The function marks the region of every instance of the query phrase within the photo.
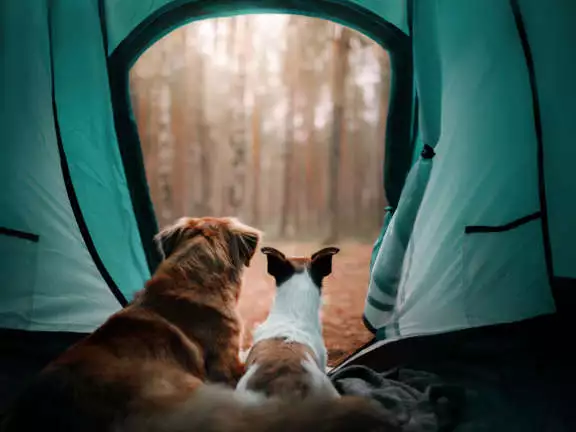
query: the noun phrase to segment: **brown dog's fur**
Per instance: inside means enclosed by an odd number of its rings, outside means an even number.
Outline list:
[[[236,306],[240,292],[242,268],[250,263],[260,237],[258,231],[229,218],[185,218],[156,237],[166,257],[145,287],[126,308],[111,317],[91,335],[71,348],[48,366],[5,414],[0,430],[4,432],[36,432],[42,430],[65,432],[198,432],[347,431],[357,427],[368,431],[397,432],[396,424],[379,405],[360,398],[342,398],[338,402],[315,400],[302,404],[273,404],[239,398],[231,389],[244,371],[238,357],[241,332]]]
[[[54,430],[104,430],[115,421],[131,412],[160,410],[185,401],[196,388],[206,381],[219,382],[234,386],[244,370],[239,359],[241,326],[236,307],[240,292],[242,271],[254,254],[261,233],[229,218],[184,218],[162,232],[156,238],[166,259],[131,304],[111,317],[91,335],[70,349],[48,366],[9,415],[3,430],[32,430],[50,424]]]

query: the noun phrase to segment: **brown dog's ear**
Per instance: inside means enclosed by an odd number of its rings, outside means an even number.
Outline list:
[[[320,250],[311,255],[310,272],[312,277],[317,286],[321,286],[322,279],[332,273],[332,257],[339,252],[339,248],[335,247],[328,247]]]
[[[156,244],[164,259],[165,259],[172,254],[180,242],[183,238],[183,235],[188,228],[188,218],[181,218],[174,224],[165,228],[153,237]]]
[[[231,218],[230,230],[232,234],[231,255],[234,260],[248,267],[256,251],[262,235],[261,231],[242,223],[238,220],[234,218]]]
[[[239,247],[239,254],[241,259],[246,267],[248,267],[255,253],[260,240],[260,235],[256,233],[245,232],[240,235],[238,243]]]
[[[276,249],[271,247],[262,247],[261,252],[267,256],[267,272],[274,277],[278,286],[291,277],[294,273],[295,269],[291,262],[287,260],[284,254]]]

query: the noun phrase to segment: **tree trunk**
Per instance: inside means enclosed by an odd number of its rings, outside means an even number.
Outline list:
[[[294,126],[294,90],[291,86],[288,90],[287,100],[288,98],[288,107],[285,119],[285,134],[283,160],[284,169],[283,184],[283,198],[281,212],[281,221],[280,236],[284,238],[287,236],[290,222],[291,207],[292,187],[291,177],[293,169]]]
[[[349,198],[352,205],[350,207],[350,222],[349,226],[355,227],[355,230],[361,229],[363,224],[362,193],[362,186],[363,182],[360,180],[364,177],[362,169],[363,156],[365,152],[365,146],[361,139],[361,132],[360,115],[362,107],[362,97],[360,89],[354,82],[352,85],[352,105],[353,109],[351,121],[352,125],[349,135],[348,143],[352,143],[354,148],[350,149],[350,165],[349,169],[350,175],[350,186],[351,194]],[[355,234],[351,232],[347,234]]]
[[[246,34],[249,30],[247,17],[236,17],[238,21],[236,26],[236,44],[235,48],[237,60],[235,74],[233,78],[233,85],[232,94],[233,100],[232,123],[232,133],[230,139],[230,144],[232,159],[231,172],[232,170],[231,183],[229,186],[228,197],[229,208],[231,213],[236,216],[243,217],[243,213],[245,197],[247,162],[247,136],[245,110],[245,106],[244,101],[246,88],[246,67],[248,50]]]
[[[295,44],[296,28],[297,20],[292,15],[288,20],[286,31],[287,48],[284,58],[284,75],[285,91],[287,102],[287,110],[285,118],[285,124],[284,150],[282,158],[284,167],[283,176],[283,193],[282,197],[280,234],[281,237],[286,237],[289,233],[291,218],[293,198],[293,187],[292,180],[294,161],[294,125],[296,89],[296,77],[298,65]]]
[[[252,118],[252,153],[253,159],[252,163],[253,167],[252,210],[252,223],[256,226],[260,226],[260,197],[261,189],[260,191],[261,157],[260,114],[260,99],[257,94],[255,97]]]
[[[375,213],[377,220],[378,226],[381,226],[384,215],[384,209],[387,204],[383,181],[383,172],[385,157],[387,120],[389,104],[390,88],[390,67],[389,56],[387,52],[383,50],[379,50],[377,54],[379,62],[381,79],[379,93],[379,119],[377,137],[376,149],[374,160],[376,164],[374,168],[374,180],[381,186],[376,197],[376,209]]]
[[[333,108],[332,111],[332,127],[330,143],[329,162],[329,188],[328,199],[329,221],[329,233],[326,243],[334,243],[338,241],[340,220],[338,196],[339,170],[344,121],[344,94],[346,79],[348,72],[348,56],[350,36],[350,30],[344,27],[335,25],[335,34],[333,42],[333,64],[332,87]]]
[[[166,60],[170,65],[170,72],[167,78],[170,92],[169,105],[170,118],[169,122],[173,143],[173,149],[171,177],[173,201],[172,205],[173,217],[182,217],[189,211],[194,212],[194,209],[188,209],[188,203],[193,201],[194,196],[190,192],[188,175],[190,171],[188,154],[190,145],[189,97],[190,91],[187,87],[185,66],[189,55],[186,45],[186,28],[180,28],[169,38],[162,41],[169,44],[169,55]],[[177,54],[185,52],[184,56]]]
[[[318,168],[315,154],[316,150],[315,129],[315,104],[308,100],[306,107],[305,119],[306,133],[306,149],[305,180],[305,189],[303,190],[307,211],[307,227],[309,232],[307,234],[312,235],[312,231],[316,231],[318,222],[317,213],[317,206],[315,194],[318,186],[317,174],[314,171]]]
[[[157,208],[157,214],[162,225],[170,223],[173,218],[173,210],[172,206],[173,200],[171,174],[173,167],[174,146],[171,123],[171,116],[170,107],[171,103],[170,96],[169,78],[170,74],[170,65],[169,61],[170,53],[167,44],[163,42],[161,57],[162,65],[158,81],[158,127],[156,139],[158,144],[158,170],[159,208]]]
[[[187,183],[189,190],[195,192],[188,195],[188,207],[196,216],[213,215],[211,203],[213,162],[211,145],[205,111],[205,63],[204,54],[199,48],[199,26],[189,26],[186,50],[190,57],[187,69],[188,81],[182,91],[188,90],[189,100],[187,114],[189,118],[189,126],[191,139],[188,143],[189,149],[189,161],[187,171]]]

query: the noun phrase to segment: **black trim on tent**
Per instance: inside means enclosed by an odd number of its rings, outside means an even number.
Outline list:
[[[375,299],[372,296],[368,295],[366,299],[367,303],[374,308],[380,310],[378,311],[388,312],[394,309],[395,305],[393,304],[388,304]]]
[[[514,17],[515,22],[525,59],[532,96],[532,103],[535,131],[537,142],[538,182],[544,252],[549,281],[557,309],[559,308],[559,296],[553,280],[554,274],[552,254],[548,224],[547,205],[546,190],[544,168],[544,150],[542,126],[540,111],[540,104],[534,64],[531,48],[528,39],[527,33],[518,0],[510,0],[510,3]]]
[[[305,2],[292,0],[198,0],[168,4],[160,8],[135,28],[115,49],[109,56],[108,67],[116,132],[140,234],[150,269],[154,271],[161,259],[152,239],[158,230],[155,214],[150,198],[137,126],[133,117],[130,100],[129,71],[137,59],[151,44],[176,27],[192,19],[198,20],[224,15],[231,10],[253,10],[261,9],[263,13],[277,11],[318,17],[321,10],[323,17],[360,30],[388,50],[393,73],[386,132],[386,149],[384,181],[387,199],[390,205],[396,206],[412,161],[411,139],[413,86],[412,45],[410,37],[378,15],[353,4],[344,5],[338,0],[321,0]]]
[[[108,41],[107,22],[105,4],[105,0],[98,0],[98,12],[100,24],[100,28],[101,32],[105,55],[107,56],[108,50]]]
[[[52,9],[49,4],[48,9],[48,29],[50,64],[51,86],[51,101],[53,112],[53,119],[60,161],[61,169],[67,193],[73,213],[84,242],[96,267],[112,293],[117,300],[122,306],[126,306],[128,302],[110,275],[101,259],[93,242],[79,203],[72,181],[63,144],[59,122],[55,91],[54,58],[53,48]]]
[[[412,37],[413,35],[413,30],[414,10],[414,0],[408,0],[407,3],[407,22],[410,36]]]
[[[132,115],[129,90],[128,73],[131,65],[127,67],[125,74],[120,73],[114,74],[115,68],[110,66],[109,58],[107,63],[111,100],[116,134],[135,218],[137,222],[141,242],[150,272],[153,273],[163,258],[153,241],[153,237],[158,231],[157,221],[147,182],[143,156],[136,124]],[[99,0],[99,16],[105,53],[108,53],[108,40],[106,14],[104,0]]]
[[[17,238],[30,241],[35,243],[39,242],[40,235],[31,233],[13,229],[8,228],[0,226],[0,235],[8,236]]]
[[[362,316],[362,321],[366,329],[375,335],[376,334],[378,329],[377,329],[371,325],[371,324],[364,313]],[[375,338],[374,340],[376,340]]]
[[[513,221],[503,225],[493,226],[465,226],[465,234],[483,233],[497,233],[512,230],[530,222],[536,220],[541,217],[541,212],[539,211],[529,215],[519,218]]]

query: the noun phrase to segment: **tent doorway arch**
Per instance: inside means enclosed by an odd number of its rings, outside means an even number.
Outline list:
[[[383,18],[363,7],[348,2],[344,4],[330,0],[320,0],[313,3],[294,0],[262,0],[257,2],[248,0],[201,0],[167,5],[160,8],[137,26],[109,55],[108,67],[116,131],[133,205],[149,267],[152,272],[159,262],[160,258],[151,240],[158,228],[153,208],[148,191],[137,127],[133,117],[129,93],[129,71],[141,54],[155,42],[176,28],[190,22],[219,17],[258,13],[283,13],[321,18],[341,24],[359,31],[374,40],[389,52],[392,77],[386,136],[386,160],[394,160],[394,165],[386,163],[384,181],[388,201],[393,207],[398,201],[405,177],[412,163],[413,137],[413,74],[411,37]],[[101,7],[101,16],[105,17],[106,13]]]

